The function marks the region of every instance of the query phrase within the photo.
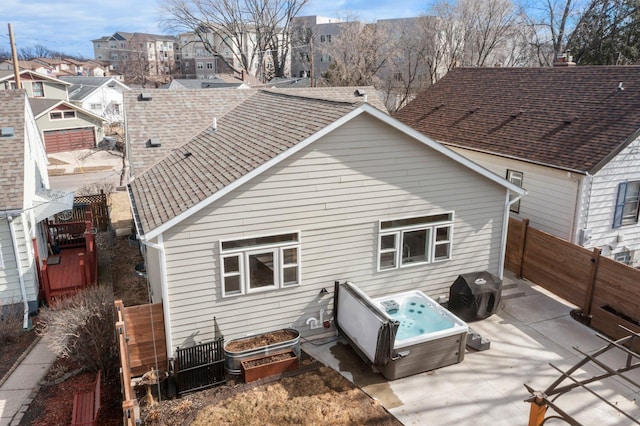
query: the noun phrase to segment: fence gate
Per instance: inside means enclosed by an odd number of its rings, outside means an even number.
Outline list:
[[[204,343],[191,347],[176,350],[175,372],[178,389],[178,393],[181,395],[185,393],[205,389],[226,382],[224,364],[224,352],[223,350],[224,338],[220,337],[210,342]]]

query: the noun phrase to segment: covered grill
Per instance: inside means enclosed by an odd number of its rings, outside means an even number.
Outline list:
[[[459,317],[465,321],[471,321],[485,319],[497,312],[501,300],[502,282],[498,278],[486,271],[463,274],[459,275],[450,288],[448,309]]]

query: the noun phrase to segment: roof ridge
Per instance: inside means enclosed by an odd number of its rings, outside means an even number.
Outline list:
[[[297,98],[314,101],[325,102],[334,104],[351,105],[359,105],[368,102],[362,101],[355,101],[339,100],[320,97],[310,95],[306,96],[302,94],[294,93],[289,93],[283,92],[291,89],[283,88],[259,88],[257,92],[264,92],[274,96],[278,96],[292,98]],[[294,88],[303,90],[306,88]]]

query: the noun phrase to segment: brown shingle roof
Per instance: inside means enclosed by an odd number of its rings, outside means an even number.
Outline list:
[[[19,210],[23,208],[24,176],[25,121],[26,95],[25,90],[7,90],[0,92],[0,128],[14,127],[14,137],[0,137],[0,148],[2,163],[0,170],[0,210]]]
[[[143,90],[134,90],[124,93],[124,105],[127,125],[128,147],[132,170],[137,175],[141,174],[173,149],[183,144],[211,124],[214,117],[218,118],[247,98],[256,91],[231,89],[209,89],[170,91],[163,89]],[[153,148],[147,148],[146,143],[150,138],[157,138],[162,146]],[[153,98],[149,101],[139,100],[141,93],[149,93]]]
[[[588,66],[584,67],[528,68],[464,68],[454,69],[393,116],[439,142],[543,164],[562,169],[594,173],[630,142],[640,128],[640,66]],[[617,90],[620,83],[625,90]]]
[[[154,229],[199,203],[332,123],[357,107],[358,103],[335,102],[261,91],[256,93],[219,119],[216,132],[205,130],[184,145],[173,150],[168,156],[148,170],[135,178],[130,187],[143,233]]]

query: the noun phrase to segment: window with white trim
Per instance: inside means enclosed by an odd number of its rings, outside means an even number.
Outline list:
[[[260,237],[220,241],[220,257],[223,297],[251,293],[295,286],[300,285],[300,233],[291,233]]]
[[[54,112],[50,112],[50,119],[54,120],[63,119],[71,119],[76,118],[76,116],[75,111],[52,111]]]
[[[628,182],[621,182],[618,186],[614,216],[613,229],[618,228],[624,225],[630,225],[638,223],[638,219],[640,210],[640,181],[632,181]]]
[[[451,258],[453,225],[453,212],[387,221],[381,221],[379,225],[379,238],[378,271],[386,270],[447,260]]]
[[[32,82],[32,85],[33,97],[44,97],[44,86],[43,82]]]
[[[523,172],[507,169],[506,179],[510,182],[519,187],[522,188],[523,184]],[[520,200],[519,200],[510,205],[510,211],[515,213],[519,213],[520,205]]]

